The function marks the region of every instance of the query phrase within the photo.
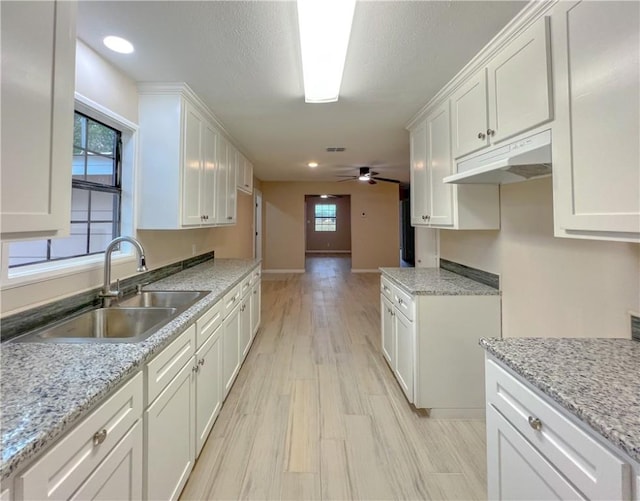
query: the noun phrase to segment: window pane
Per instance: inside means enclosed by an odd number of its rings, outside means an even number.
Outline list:
[[[115,181],[114,174],[115,170],[114,159],[89,153],[87,157],[87,173],[86,180],[91,182],[109,185],[111,186],[115,185]]]
[[[106,222],[110,222],[118,219],[117,202],[119,195],[111,193],[95,191],[91,191],[91,221]]]
[[[9,244],[9,267],[18,266],[24,264],[28,264],[47,260],[47,250],[48,240],[34,240],[36,241],[15,242]]]
[[[80,150],[84,149],[86,146],[86,126],[87,118],[77,113],[74,116],[74,155],[79,154]]]
[[[71,221],[82,222],[88,221],[89,193],[89,191],[81,189],[73,188],[72,191],[71,214]]]
[[[69,237],[60,238],[51,240],[51,259],[57,259],[85,255],[87,252],[87,239],[88,225],[85,223],[71,223],[71,233]]]
[[[107,156],[115,156],[115,149],[116,131],[99,123],[89,120],[87,130],[88,135],[87,142],[87,149],[95,153],[98,153]]]
[[[72,161],[72,178],[84,180],[85,178],[85,151],[81,149],[76,149],[74,146],[74,153]]]
[[[114,238],[113,231],[113,223],[91,223],[91,231],[89,247],[89,252],[91,253],[104,252],[108,243]]]

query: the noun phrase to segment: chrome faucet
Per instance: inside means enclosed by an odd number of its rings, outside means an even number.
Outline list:
[[[122,242],[128,242],[132,244],[136,250],[138,257],[138,266],[137,271],[142,272],[147,271],[144,250],[139,241],[132,237],[125,236],[121,236],[112,240],[107,246],[105,250],[104,277],[104,281],[102,290],[99,295],[99,297],[103,298],[105,307],[109,306],[111,299],[119,297],[122,293],[119,289],[119,279],[117,283],[115,291],[111,289],[111,255],[115,247]]]

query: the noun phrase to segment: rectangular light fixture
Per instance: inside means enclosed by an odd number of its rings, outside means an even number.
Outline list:
[[[354,13],[356,0],[297,0],[298,15],[302,60],[305,95],[305,103],[323,103],[336,102],[338,99]]]

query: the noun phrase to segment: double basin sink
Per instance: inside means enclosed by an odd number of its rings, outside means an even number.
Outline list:
[[[12,341],[17,342],[137,342],[142,341],[208,294],[211,291],[143,291],[133,296],[115,301],[107,308],[100,308],[78,314],[68,319],[20,336]]]

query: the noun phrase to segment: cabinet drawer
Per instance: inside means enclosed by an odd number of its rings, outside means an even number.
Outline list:
[[[143,382],[142,373],[138,374],[77,426],[29,469],[17,479],[18,498],[31,499],[68,499],[82,485],[92,472],[104,459],[142,414],[143,402]],[[101,432],[103,442],[94,444]]]
[[[197,338],[196,340],[197,348],[200,348],[222,322],[223,318],[223,300],[220,300],[198,319],[196,323]]]
[[[241,296],[241,292],[242,282],[235,286],[224,296],[223,303],[223,317],[226,318],[229,314],[240,301]]]
[[[180,371],[183,366],[192,358],[195,353],[195,344],[196,326],[195,324],[190,327],[167,347],[157,356],[147,364],[146,370],[147,380],[147,405],[151,404],[164,388]]]
[[[259,281],[261,276],[261,267],[257,267],[259,268],[254,269],[251,275],[251,283],[252,285],[256,283],[255,282]]]
[[[393,287],[393,293],[394,295],[393,300],[396,307],[405,315],[407,319],[413,321],[414,319],[414,312],[415,308],[414,303],[412,296],[397,287]]]
[[[243,297],[250,292],[251,288],[252,278],[252,274],[248,274],[241,282],[241,297]]]
[[[630,499],[630,465],[621,460],[527,387],[492,360],[487,359],[486,368],[486,394],[488,403],[500,412],[512,426],[516,429],[572,483],[589,499]],[[535,420],[539,420],[540,428],[535,430]]]
[[[391,282],[387,279],[385,277],[381,277],[381,282],[380,289],[382,294],[388,298],[391,302],[395,301],[393,293],[393,286]]]

